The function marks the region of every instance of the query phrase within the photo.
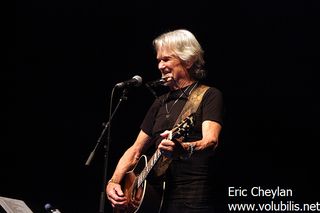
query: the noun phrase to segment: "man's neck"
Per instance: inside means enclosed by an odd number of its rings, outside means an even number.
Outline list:
[[[196,81],[187,79],[183,79],[179,81],[170,88],[172,90],[177,90],[188,86],[194,83]]]

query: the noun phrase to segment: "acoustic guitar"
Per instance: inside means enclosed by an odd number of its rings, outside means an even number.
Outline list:
[[[136,165],[132,171],[127,172],[121,184],[125,195],[128,201],[128,206],[124,209],[113,208],[113,212],[120,213],[135,213],[139,212],[144,213],[151,213],[160,212],[162,204],[165,187],[165,182],[163,181],[157,184],[151,184],[147,181],[147,177],[150,172],[158,161],[163,155],[161,151],[157,149],[150,159],[148,161],[146,155],[142,155]],[[171,133],[168,138],[170,140],[177,140],[182,141],[188,134],[190,130],[194,125],[194,114],[191,114],[174,127],[171,131]]]

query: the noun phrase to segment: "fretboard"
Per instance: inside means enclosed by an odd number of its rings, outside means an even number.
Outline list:
[[[138,180],[137,185],[138,183],[137,188],[141,186],[141,185],[144,181],[156,163],[159,159],[161,157],[162,153],[157,149],[157,150],[150,159],[147,164],[144,168],[140,174],[137,178]]]

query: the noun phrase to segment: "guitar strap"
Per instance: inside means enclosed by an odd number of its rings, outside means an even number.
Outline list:
[[[176,121],[174,127],[191,114],[196,112],[202,100],[203,96],[209,87],[201,84],[193,90],[191,94],[189,95],[188,99]],[[160,176],[163,175],[169,166],[172,160],[171,158],[166,157],[162,155],[157,163],[154,168],[154,172],[156,176]]]

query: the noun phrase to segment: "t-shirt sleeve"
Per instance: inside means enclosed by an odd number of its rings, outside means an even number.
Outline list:
[[[156,116],[161,105],[161,101],[158,99],[156,99],[151,106],[147,112],[141,125],[140,126],[141,130],[143,130],[148,136],[152,136],[152,132]]]
[[[212,87],[208,89],[204,95],[204,98],[202,104],[203,121],[208,120],[217,122],[221,124],[222,126],[223,122],[224,111],[223,100],[223,96],[221,91],[215,88]]]

